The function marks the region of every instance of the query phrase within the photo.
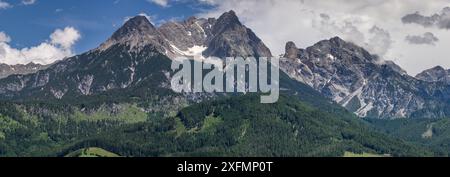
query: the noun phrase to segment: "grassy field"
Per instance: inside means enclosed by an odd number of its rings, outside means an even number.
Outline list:
[[[100,148],[92,147],[91,148],[87,148],[78,150],[70,153],[65,156],[66,157],[120,157],[120,156],[116,154],[105,150]]]
[[[345,152],[344,155],[344,157],[389,157],[389,155],[374,154],[370,153],[364,153],[360,154],[349,152]]]

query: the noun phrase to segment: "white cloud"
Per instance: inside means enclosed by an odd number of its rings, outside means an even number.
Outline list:
[[[0,43],[5,42],[7,43],[11,41],[10,37],[6,34],[5,33],[0,31]]]
[[[147,18],[150,22],[152,22],[154,18],[154,16],[152,16],[142,12],[142,13],[137,14],[140,16],[143,16]]]
[[[160,6],[164,7],[168,7],[169,5],[169,0],[148,0],[146,1],[151,2]]]
[[[383,57],[387,54],[391,48],[393,43],[390,33],[384,29],[380,28],[376,26],[374,26],[369,30],[369,35],[370,33],[371,37],[368,41],[364,47],[366,47],[368,51],[379,55]]]
[[[143,12],[142,12],[137,15],[139,16],[143,16],[147,18],[147,20],[149,20],[153,25],[154,23],[154,19],[157,17],[150,15],[149,15]],[[127,16],[126,18],[125,16],[123,21],[124,23],[128,21],[129,20],[135,16]]]
[[[4,63],[13,65],[16,64],[26,64],[32,62],[43,64],[49,64],[62,59],[73,55],[72,48],[75,42],[79,40],[81,36],[77,30],[71,27],[67,27],[64,29],[58,29],[50,35],[50,42],[43,42],[36,46],[26,48],[18,49],[13,47],[8,43],[12,40],[5,34],[0,32],[0,63]]]
[[[57,29],[55,32],[50,35],[51,43],[55,45],[59,45],[65,49],[70,49],[78,40],[81,36],[80,34],[75,28],[71,27],[67,27],[62,30],[61,29]]]
[[[37,0],[22,0],[22,4],[27,5],[31,5],[35,4]]]
[[[440,13],[437,13],[430,16],[424,16],[419,13],[421,12],[416,12],[412,14],[407,15],[402,18],[402,22],[406,24],[416,24],[421,25],[425,27],[437,27],[437,28],[450,30],[450,7],[444,7]]]
[[[217,17],[224,12],[234,10],[244,24],[253,30],[266,44],[275,56],[284,52],[284,48],[287,41],[294,41],[300,48],[308,47],[321,40],[338,36],[362,46],[385,59],[392,60],[401,65],[412,75],[437,65],[445,66],[450,68],[450,62],[448,58],[450,52],[447,48],[450,44],[450,31],[426,28],[415,24],[403,24],[401,20],[405,15],[417,12],[424,14],[433,14],[450,5],[449,0],[436,0],[430,1],[414,0],[295,0],[218,0],[197,0],[198,2],[207,3],[215,7],[198,15],[202,17]],[[409,34],[422,34],[430,31],[442,40],[435,46],[422,46],[412,45],[403,39]]]
[[[7,2],[5,2],[1,0],[0,1],[0,9],[6,9],[12,7],[12,5],[11,5]]]

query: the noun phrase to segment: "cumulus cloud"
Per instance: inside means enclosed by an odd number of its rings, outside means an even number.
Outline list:
[[[162,7],[168,7],[169,5],[169,0],[146,0],[148,1],[158,5]]]
[[[433,46],[437,44],[434,44],[440,40],[431,32],[427,32],[422,35],[409,35],[405,37],[405,39],[408,43],[412,44],[421,45],[419,44],[433,45]]]
[[[6,42],[6,43],[10,42],[11,39],[10,38],[6,33],[0,31],[0,43]]]
[[[377,26],[373,26],[369,31],[369,33],[371,36],[366,45],[367,49],[373,53],[383,56],[388,53],[392,46],[393,41],[389,32],[388,31]]]
[[[436,27],[442,29],[450,29],[450,7],[445,7],[440,13],[436,13],[430,16],[425,16],[421,14],[419,13],[421,12],[416,12],[412,14],[407,15],[402,18],[402,22],[406,24],[417,24],[426,27]]]
[[[318,19],[320,20],[313,22],[313,27],[319,30],[324,34],[331,36],[335,35],[340,37],[347,41],[352,42],[365,48],[369,51],[380,56],[384,56],[388,52],[392,45],[393,41],[390,34],[387,30],[381,28],[375,25],[370,28],[366,28],[362,27],[361,28],[362,24],[368,24],[365,19],[358,17],[346,17],[348,18],[339,17],[336,19],[325,13],[320,13]]]
[[[37,0],[22,0],[22,4],[26,5],[30,5],[35,4]]]
[[[50,35],[51,43],[51,44],[58,45],[65,49],[70,49],[78,40],[81,36],[80,34],[75,28],[71,27],[67,27],[63,29],[59,29],[55,30],[55,32]]]
[[[0,36],[0,63],[4,63],[13,65],[16,64],[26,64],[32,62],[43,64],[48,64],[53,62],[73,55],[72,49],[75,42],[79,40],[81,36],[77,30],[72,27],[67,27],[63,29],[58,29],[50,35],[50,40],[42,43],[36,46],[26,48],[18,49],[11,46],[8,42],[11,42],[11,38],[1,31]]]
[[[5,2],[1,0],[0,1],[0,9],[6,9],[12,7],[12,5],[11,5],[7,2]]]
[[[330,17],[330,15],[324,13],[320,13],[322,14],[319,14],[318,20],[314,20],[312,26],[314,28],[318,30],[323,33],[331,36],[332,35],[340,36],[342,38],[351,42],[363,44],[361,43],[364,41],[365,37],[364,33],[359,30],[355,25],[355,23],[358,23],[358,19],[345,19],[340,21]]]

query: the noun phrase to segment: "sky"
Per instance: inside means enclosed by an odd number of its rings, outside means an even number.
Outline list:
[[[143,0],[0,0],[0,62],[10,64],[25,64],[31,62],[47,64],[63,58],[88,51],[95,48],[110,37],[114,31],[118,29],[124,22],[127,18],[139,15],[147,15],[155,26],[168,20],[173,20],[184,19],[198,13],[208,5],[204,4],[192,4],[187,1],[180,1],[167,5],[161,4],[161,1]]]
[[[0,61],[9,64],[30,62],[47,63],[87,51],[96,47],[105,40],[130,17],[140,14],[148,16],[152,22],[156,25],[172,20],[182,20],[194,15],[201,17],[217,17],[225,11],[234,10],[245,25],[253,30],[275,54],[283,54],[286,41],[292,41],[302,48],[308,47],[321,40],[337,36],[364,47],[372,53],[378,55],[385,60],[392,60],[405,69],[409,74],[414,75],[424,70],[439,65],[450,69],[450,0],[294,0],[95,0],[0,0]]]

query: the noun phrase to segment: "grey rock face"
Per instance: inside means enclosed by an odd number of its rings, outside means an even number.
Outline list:
[[[203,54],[208,57],[208,56],[227,57],[234,57],[238,56],[245,57],[249,56],[258,57],[271,57],[272,55],[270,51],[261,40],[257,37],[253,31],[241,24],[239,20],[234,11],[230,11],[222,15],[217,21],[212,29],[212,33],[214,36],[208,40],[207,45],[208,47]]]
[[[386,65],[395,71],[403,75],[407,75],[408,73],[402,68],[392,61],[384,61],[383,64]]]
[[[161,34],[157,28],[155,28],[147,18],[143,16],[137,16],[130,19],[119,29],[109,39],[93,52],[98,51],[104,51],[118,44],[128,46],[131,52],[132,51],[138,52],[147,46],[151,46],[159,52],[165,54],[169,56],[176,56],[170,49],[171,47],[169,43],[165,37]]]
[[[0,79],[3,78],[5,78],[11,75],[19,74],[24,75],[34,73],[40,70],[42,70],[48,68],[49,65],[43,65],[32,63],[28,63],[30,64],[22,65],[23,64],[14,65],[0,64]]]
[[[437,107],[444,106],[448,106],[442,93],[448,93],[449,88],[441,85],[427,83],[416,79],[410,76],[396,64],[389,61],[385,62],[381,62],[376,55],[372,55],[362,48],[336,37],[329,40],[322,41],[306,49],[299,49],[295,50],[295,45],[291,42],[286,45],[286,58],[281,61],[281,68],[293,78],[309,85],[331,99],[340,104],[361,117],[390,118],[403,118],[417,116],[421,116],[429,118],[440,117],[445,114],[443,110],[436,110]]]
[[[450,84],[450,70],[447,70],[440,66],[436,66],[436,67],[426,70],[418,74],[416,77],[418,79],[429,82],[443,82],[447,84]]]
[[[298,54],[299,56],[300,51],[297,47],[294,42],[291,41],[287,43],[285,49],[286,53],[284,57],[287,58],[297,58]]]
[[[199,19],[192,17],[187,20],[182,22],[168,22],[164,24],[159,27],[159,31],[163,34],[165,38],[181,51],[187,51],[191,48],[195,46],[204,46],[206,41],[208,37],[212,35],[211,32],[211,28],[216,21],[213,19]]]

